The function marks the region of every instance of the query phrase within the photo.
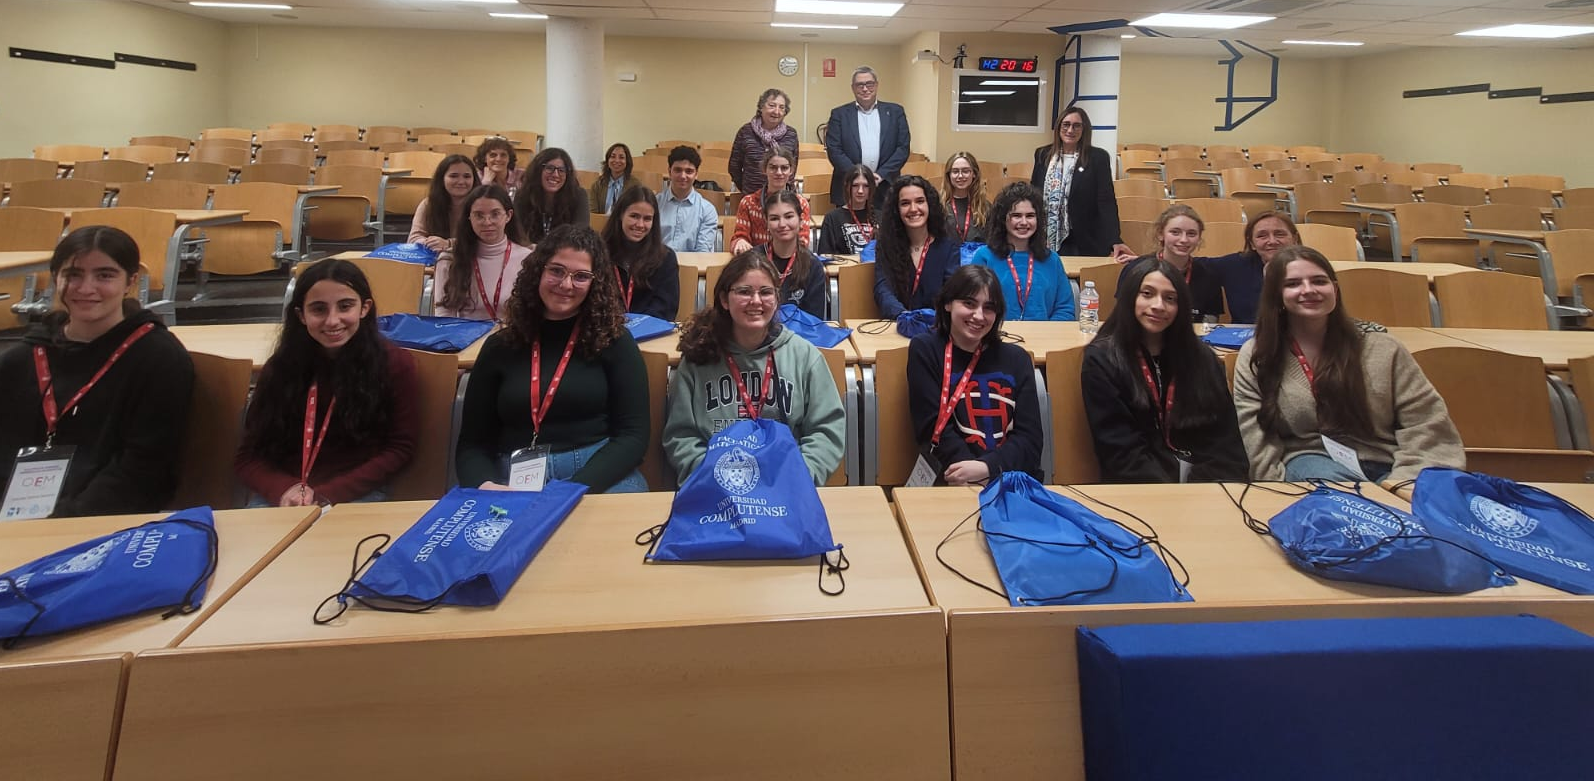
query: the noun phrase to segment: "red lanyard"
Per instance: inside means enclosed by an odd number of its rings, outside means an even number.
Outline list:
[[[855,212],[849,206],[844,208],[846,208],[854,224],[858,225],[863,238],[866,243],[873,238],[873,232],[874,226],[870,223],[860,220]]]
[[[1315,391],[1315,375],[1311,366],[1297,342],[1292,337],[1290,345],[1291,350],[1299,363],[1308,381],[1309,389],[1312,393],[1315,401],[1316,396]]]
[[[1176,450],[1171,442],[1171,431],[1169,427],[1169,421],[1175,397],[1175,383],[1171,378],[1166,387],[1165,395],[1161,398],[1161,410],[1157,412],[1157,419],[1158,425],[1162,432],[1165,443],[1170,450]],[[1139,359],[1154,411],[1158,405],[1159,394],[1157,385],[1146,357],[1143,353]]]
[[[1184,270],[1185,279],[1187,286],[1191,284],[1193,268],[1194,268],[1194,258],[1192,257],[1187,259],[1187,264]],[[1162,256],[1160,252],[1157,256],[1158,261],[1168,262]]]
[[[546,395],[541,395],[540,384],[540,341],[534,341],[532,345],[530,387],[530,408],[534,431],[532,442],[534,446],[542,428],[542,422],[547,415],[580,333],[579,325],[574,328],[550,382]]]
[[[943,370],[943,379],[935,429],[932,435],[932,445],[938,445],[941,433],[952,416],[954,408],[962,396],[973,370],[978,363],[983,349],[983,343],[977,347],[957,383],[955,391],[951,383],[953,344],[949,339],[944,355]]]
[[[779,272],[780,282],[784,283],[787,278],[791,273],[794,266],[798,254],[801,250],[801,246],[796,246],[791,257],[786,264],[785,268]],[[773,248],[773,239],[767,247],[768,256],[771,265],[779,268]]]
[[[724,355],[726,364],[740,394],[740,403],[750,419],[760,419],[762,408],[772,395],[772,391],[776,380],[774,351],[772,348],[767,355],[764,370],[760,397],[755,400],[749,393],[736,364],[729,354]]]
[[[922,274],[930,247],[933,242],[933,238],[927,238],[925,243],[921,251],[915,270],[914,282],[910,293],[910,297],[916,294],[919,287]]]
[[[972,214],[972,197],[971,195],[964,214],[963,226],[959,233],[959,238],[966,241],[971,224]],[[954,201],[953,207],[955,214],[956,206]]]
[[[43,413],[47,429],[45,448],[51,448],[59,419],[73,409],[89,391],[127,351],[135,343],[154,329],[155,323],[146,323],[134,331],[116,348],[98,371],[73,396],[59,411],[54,395],[53,381],[45,349],[41,346],[34,346],[33,352]]]
[[[503,263],[492,300],[488,301],[480,269],[479,261],[475,266],[474,270],[476,283],[482,299],[483,306],[487,311],[491,320],[498,320],[496,313],[501,299],[502,284],[507,273],[507,269],[513,244],[511,241],[506,247]]]
[[[330,427],[330,423],[336,400],[335,394],[330,400],[318,435],[316,431],[316,413],[318,393],[318,384],[313,382],[307,393],[301,463],[301,484],[308,486],[308,480]]]
[[[617,282],[622,292],[624,309],[629,313],[634,290],[634,279],[628,280],[623,277],[619,265],[616,264],[615,270]]]
[[[1033,255],[1031,256],[1025,284],[1021,287],[1018,283],[1018,272],[1010,254],[1005,260],[1014,278],[1016,298],[1019,304],[1018,310],[1021,318],[1027,304],[1027,299],[1033,288],[1033,275],[1036,262]]]

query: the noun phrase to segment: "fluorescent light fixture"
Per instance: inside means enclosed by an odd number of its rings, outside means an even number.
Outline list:
[[[986,90],[984,91],[964,91],[961,95],[968,96],[1009,96],[1015,94],[1016,90]]]
[[[975,105],[984,104],[988,101],[982,100],[973,100],[971,101],[960,101],[960,105]]]
[[[892,2],[857,2],[833,0],[776,0],[775,13],[787,13],[856,16],[888,17],[894,16],[904,4]]]
[[[1121,34],[1121,39],[1134,39],[1138,37],[1133,34]]]
[[[1213,29],[1234,29],[1272,20],[1277,17],[1262,16],[1223,14],[1160,13],[1130,22],[1131,27],[1163,27]]]
[[[292,10],[292,6],[281,4],[251,3],[217,2],[190,2],[189,5],[197,7],[222,8],[268,10]]]
[[[485,4],[517,4],[519,0],[453,0],[457,2],[484,3]]]
[[[495,18],[537,20],[545,20],[549,17],[545,14],[533,13],[490,13],[488,15]]]
[[[810,24],[806,23],[786,23],[772,22],[769,26],[778,28],[819,29],[848,30],[855,30],[859,29],[857,25]]]
[[[1594,26],[1545,25],[1533,24],[1512,24],[1503,26],[1474,30],[1455,34],[1461,36],[1550,39],[1569,37],[1594,33]]]
[[[1012,86],[1039,86],[1039,80],[986,80],[979,83],[979,86],[993,86],[997,87]]]
[[[1364,45],[1363,42],[1355,41],[1335,41],[1313,40],[1285,40],[1281,43],[1296,45],[1311,45],[1334,46],[1359,46]]]

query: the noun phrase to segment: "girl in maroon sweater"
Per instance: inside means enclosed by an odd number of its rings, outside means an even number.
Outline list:
[[[417,377],[412,357],[383,338],[378,330],[370,286],[360,269],[349,261],[328,259],[311,266],[300,275],[290,307],[286,310],[278,346],[262,370],[246,418],[244,437],[234,467],[253,495],[252,506],[296,506],[386,499],[386,483],[413,458],[417,436]]]

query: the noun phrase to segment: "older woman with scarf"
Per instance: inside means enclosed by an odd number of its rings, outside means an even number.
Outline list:
[[[766,184],[763,168],[765,150],[779,148],[796,151],[800,140],[796,129],[785,124],[784,119],[790,109],[790,98],[781,90],[772,88],[764,91],[759,98],[755,116],[736,132],[728,162],[729,173],[738,191],[744,193],[756,192]]]

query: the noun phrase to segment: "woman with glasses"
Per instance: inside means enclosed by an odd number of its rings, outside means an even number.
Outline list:
[[[905,310],[929,308],[934,306],[944,282],[959,267],[961,244],[949,236],[948,222],[939,197],[928,181],[916,175],[904,175],[891,183],[882,216],[880,234],[876,248],[874,296],[882,318],[895,318]]]
[[[926,466],[935,474],[937,484],[964,485],[999,478],[1004,471],[1025,471],[1040,480],[1043,431],[1031,355],[1023,346],[1003,342],[1000,335],[1005,305],[1001,283],[988,268],[973,265],[960,267],[941,288],[935,304],[935,330],[913,337],[908,348],[908,402],[917,445]]]
[[[823,255],[846,254],[859,254],[865,245],[874,240],[878,225],[878,216],[875,210],[876,183],[874,173],[867,165],[858,164],[847,173],[846,202],[834,207],[823,219],[816,251]]]
[[[990,206],[990,201],[986,194],[978,160],[970,152],[957,152],[947,159],[944,170],[944,180],[941,199],[946,208],[946,219],[953,239],[958,242],[984,242],[984,225]]]
[[[574,165],[568,153],[561,148],[550,147],[537,154],[530,163],[528,170],[529,181],[523,184],[514,196],[515,215],[530,244],[535,245],[556,227],[563,225],[588,226],[589,219],[587,194],[578,184]]]
[[[428,189],[428,196],[418,204],[407,240],[412,243],[423,244],[437,254],[453,249],[455,232],[464,213],[463,204],[466,196],[481,184],[477,168],[470,158],[460,155],[450,155],[442,160],[435,170]]]
[[[797,149],[799,142],[798,132],[783,121],[790,111],[790,98],[781,90],[773,88],[764,91],[759,97],[754,117],[735,133],[728,163],[729,172],[738,191],[746,193],[756,192],[765,186],[763,167],[765,151],[772,148]]]
[[[765,205],[770,195],[779,192],[788,191],[795,175],[796,154],[794,148],[775,147],[765,151],[763,166],[765,177],[764,187],[743,197],[738,204],[735,226],[730,243],[730,252],[738,254],[770,241],[765,216]],[[801,206],[801,221],[804,226],[811,225],[811,213],[808,199],[797,194],[797,199]],[[799,241],[806,247],[809,241],[807,227],[799,233]]]
[[[657,197],[645,187],[637,186],[626,190],[616,202],[602,235],[615,269],[617,283],[626,312],[645,314],[671,321],[677,318],[680,290],[677,257],[674,250],[663,244]]]
[[[1133,253],[1122,242],[1115,194],[1112,185],[1112,163],[1107,151],[1091,146],[1091,122],[1083,108],[1069,107],[1058,119],[1052,144],[1035,149],[1031,185],[1042,193],[1049,249],[1063,256],[1107,257],[1123,252]]]
[[[480,172],[481,184],[495,184],[503,188],[512,195],[517,191],[524,176],[524,170],[518,168],[518,158],[513,146],[507,139],[500,137],[489,137],[480,144],[474,158],[474,162]]]
[[[987,244],[977,251],[971,263],[991,268],[1001,284],[1006,305],[1005,318],[1011,320],[1041,320],[1066,321],[1075,319],[1075,305],[1071,285],[1059,256],[1047,248],[1047,224],[1039,215],[1042,202],[1039,192],[1027,183],[1013,183],[998,194],[987,221]]]
[[[458,228],[455,248],[440,259],[435,269],[434,286],[434,315],[481,320],[501,321],[518,274],[531,250],[521,244],[523,238],[508,194],[495,184],[475,188],[465,199],[464,215]]]
[[[634,161],[629,147],[622,143],[615,143],[608,148],[599,175],[587,192],[589,205],[593,213],[606,214],[611,212],[621,193],[628,189],[641,185],[641,181],[633,175]]]
[[[739,420],[759,417],[783,422],[791,429],[814,485],[823,485],[840,464],[844,453],[845,417],[835,382],[820,350],[781,326],[776,313],[781,302],[776,269],[764,255],[756,251],[739,254],[727,265],[713,289],[711,304],[698,312],[684,328],[678,346],[683,356],[672,380],[663,438],[664,453],[681,484],[702,464],[711,435]]]
[[[595,492],[646,491],[646,482],[638,470],[649,439],[648,380],[641,354],[625,326],[625,314],[612,265],[600,236],[586,226],[558,226],[539,243],[515,280],[514,295],[507,301],[505,327],[487,337],[471,375],[463,405],[456,459],[459,484],[487,488],[523,487],[536,476],[584,483]]]
[[[800,195],[785,189],[771,194],[765,204],[766,225],[770,237],[768,242],[752,250],[763,255],[776,269],[782,301],[792,303],[802,310],[822,319],[825,315],[826,298],[825,294],[826,280],[823,264],[799,239],[806,234],[807,226],[802,215],[804,203]]]

